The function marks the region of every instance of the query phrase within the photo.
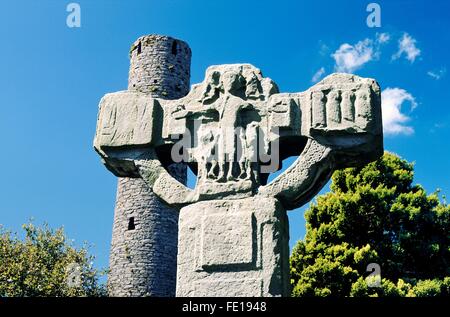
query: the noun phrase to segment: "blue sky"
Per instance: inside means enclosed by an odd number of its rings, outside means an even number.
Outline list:
[[[191,83],[200,82],[208,65],[241,62],[252,63],[263,71],[264,75],[276,81],[283,92],[297,92],[305,90],[320,78],[335,71],[349,71],[364,77],[376,77],[383,90],[383,108],[385,124],[385,149],[416,163],[415,180],[431,192],[438,188],[445,194],[450,195],[450,146],[449,73],[450,39],[450,1],[376,1],[381,7],[381,28],[368,28],[366,6],[372,1],[256,1],[159,1],[79,0],[81,11],[81,28],[69,28],[66,24],[66,6],[72,1],[54,0],[28,1],[2,1],[0,5],[0,122],[2,179],[0,183],[0,224],[15,231],[32,217],[38,225],[46,220],[52,227],[64,226],[69,236],[78,244],[87,241],[93,244],[92,252],[97,256],[96,266],[107,267],[117,179],[103,167],[92,147],[98,102],[105,93],[126,89],[129,63],[128,53],[131,43],[139,36],[152,33],[170,35],[188,42],[193,51]],[[304,236],[303,209],[290,212],[291,244]]]

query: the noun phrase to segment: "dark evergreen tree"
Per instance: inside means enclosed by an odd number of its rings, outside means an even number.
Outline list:
[[[380,159],[360,168],[352,168],[336,171],[332,177],[331,191],[318,197],[305,213],[307,234],[304,241],[299,241],[295,247],[291,259],[291,279],[294,296],[421,296],[450,295],[450,206],[439,198],[438,192],[428,195],[420,185],[413,185],[413,164],[393,154],[386,153]],[[377,275],[366,278],[369,274],[366,270],[369,263],[376,263],[380,266],[381,280],[378,288],[376,283]]]

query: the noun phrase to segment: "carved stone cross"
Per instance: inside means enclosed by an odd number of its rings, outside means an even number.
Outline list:
[[[166,204],[180,207],[176,296],[289,296],[289,234],[286,210],[298,208],[311,199],[326,183],[335,169],[364,164],[378,158],[383,152],[380,89],[376,81],[347,74],[332,74],[303,93],[279,93],[276,85],[271,79],[263,77],[260,70],[249,64],[234,64],[208,67],[204,82],[193,86],[188,96],[175,100],[155,99],[144,93],[124,91],[105,95],[101,100],[94,146],[108,169],[118,176],[141,177]],[[186,162],[197,175],[196,187],[191,189],[174,179],[167,171],[168,164],[180,161]],[[282,159],[299,154],[295,162],[271,182],[267,182],[270,173],[280,169]]]

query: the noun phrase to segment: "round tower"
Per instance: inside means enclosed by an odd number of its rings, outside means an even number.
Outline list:
[[[178,228],[178,211],[168,207],[149,189],[141,178],[126,178],[119,178],[117,192],[110,257],[110,269],[108,277],[108,292],[110,296],[175,296]],[[153,97],[168,99],[178,99],[189,93],[191,50],[185,42],[166,36],[148,35],[141,37],[134,42],[130,50],[130,65],[128,85],[128,90],[146,93]],[[168,168],[172,175],[182,182],[186,183],[186,166],[182,164],[173,164]]]

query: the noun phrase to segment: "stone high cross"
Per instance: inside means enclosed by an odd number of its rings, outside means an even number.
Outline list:
[[[173,100],[159,99],[138,91],[123,91],[105,95],[100,102],[94,146],[107,168],[117,176],[142,178],[155,194],[169,205],[180,208],[179,221],[176,296],[289,296],[289,231],[286,210],[297,208],[309,201],[326,183],[335,169],[361,165],[378,158],[383,153],[380,89],[376,81],[348,74],[332,74],[303,93],[279,93],[276,85],[270,78],[264,78],[260,70],[249,64],[232,64],[208,67],[204,82],[193,86],[187,96]],[[167,168],[171,163],[185,161],[198,176],[194,190],[189,188],[170,175]],[[279,162],[293,155],[299,155],[295,162],[271,182],[267,182],[269,173],[281,168]]]

